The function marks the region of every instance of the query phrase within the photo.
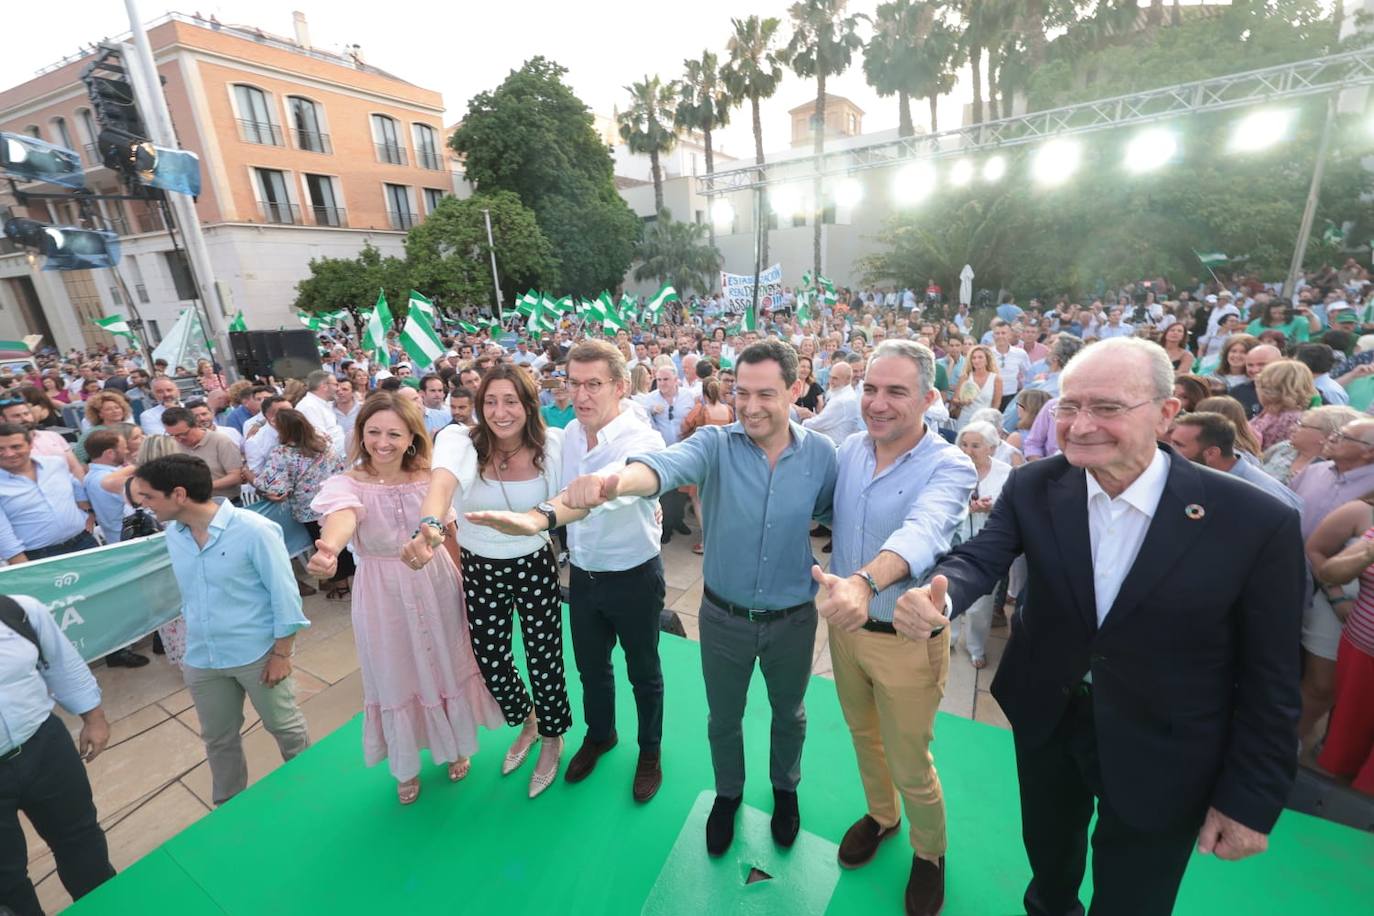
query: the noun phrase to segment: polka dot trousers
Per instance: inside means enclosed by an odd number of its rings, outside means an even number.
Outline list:
[[[510,559],[490,559],[461,549],[462,569],[473,652],[485,682],[510,725],[520,725],[534,708],[537,712],[540,736],[551,737],[563,734],[571,727],[571,713],[565,684],[561,603],[557,564],[550,549],[545,548],[527,556]],[[533,700],[516,666],[512,651],[513,619],[518,612]]]

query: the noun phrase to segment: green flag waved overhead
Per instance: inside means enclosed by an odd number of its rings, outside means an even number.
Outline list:
[[[479,328],[465,321],[459,320],[458,325],[462,331],[467,334],[475,334],[479,333]]]
[[[227,329],[232,332],[245,332],[248,330],[241,310],[239,310],[234,317]]]
[[[328,328],[330,324],[329,316],[322,314],[314,314],[298,313],[298,319],[304,327],[312,331],[317,332]]]
[[[527,323],[527,329],[532,336],[540,333],[553,331],[557,326],[558,315],[553,307],[553,302],[545,298],[541,298],[529,316]]]
[[[814,294],[805,290],[797,291],[796,298],[797,307],[796,310],[797,321],[805,323],[812,320],[812,314],[811,310]]]
[[[401,340],[403,348],[410,357],[417,373],[424,372],[445,354],[443,346],[430,322],[424,318],[423,313],[418,312],[409,315],[401,333]]]
[[[1226,254],[1218,252],[1203,253],[1195,250],[1195,254],[1203,265],[1209,269],[1225,266],[1230,260]]]
[[[363,348],[378,365],[384,368],[389,367],[390,361],[386,339],[387,332],[393,327],[394,322],[383,291],[380,290],[376,305],[368,318],[364,332]]]
[[[552,311],[559,315],[565,315],[575,311],[575,307],[571,296],[564,296],[554,301],[553,301],[550,307]]]
[[[656,321],[665,306],[669,303],[680,301],[680,297],[672,285],[664,283],[649,301],[646,306],[646,314],[652,314]]]
[[[756,312],[754,306],[747,306],[741,318],[739,329],[741,333],[758,331],[758,325]]]
[[[115,315],[106,318],[92,319],[92,323],[100,327],[112,335],[124,337],[130,340],[136,340],[136,336],[128,324],[127,319],[122,316]]]
[[[412,288],[409,293],[408,307],[411,313],[418,313],[424,316],[432,327],[437,325],[437,311],[431,300]]]
[[[535,307],[542,299],[541,294],[534,290],[529,290],[517,300],[517,312],[521,315],[528,317],[533,313]]]

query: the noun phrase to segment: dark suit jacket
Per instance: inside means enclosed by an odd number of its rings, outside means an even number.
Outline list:
[[[1092,671],[1094,716],[1104,794],[1127,822],[1143,830],[1163,829],[1212,807],[1254,829],[1268,833],[1279,815],[1296,773],[1300,627],[1306,573],[1297,512],[1242,480],[1197,465],[1161,446],[1171,460],[1165,490],[1136,560],[1100,630],[1097,624],[1087,510],[1086,473],[1060,455],[1022,466],[1012,473],[979,536],[951,550],[934,571],[947,576],[954,615],[991,590],[1020,552],[1028,557],[1025,611],[1018,614],[991,690],[1011,722],[1018,745],[1038,748],[1051,738],[1075,687]]]

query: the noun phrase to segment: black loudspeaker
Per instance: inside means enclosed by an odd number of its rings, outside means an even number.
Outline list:
[[[273,377],[279,381],[292,378],[303,379],[311,372],[322,368],[318,343],[314,334],[306,329],[292,330],[230,332],[230,338],[236,364],[242,376],[251,379]]]

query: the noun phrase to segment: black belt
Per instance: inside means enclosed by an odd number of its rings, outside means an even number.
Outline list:
[[[3,754],[0,754],[0,762],[7,762],[21,756],[23,749],[23,745],[20,745]]]
[[[642,563],[630,568],[622,570],[593,571],[584,569],[573,564],[570,568],[571,572],[575,572],[586,576],[594,581],[600,579],[619,577],[642,573],[648,568],[661,559],[660,555],[655,555]]]
[[[873,632],[895,635],[896,631],[892,623],[873,619],[869,619],[862,625],[862,629]]]
[[[782,619],[813,606],[813,601],[803,602],[789,607],[778,609],[761,609],[745,608],[722,599],[709,588],[703,587],[703,594],[711,603],[733,615],[755,622],[765,622]]]

